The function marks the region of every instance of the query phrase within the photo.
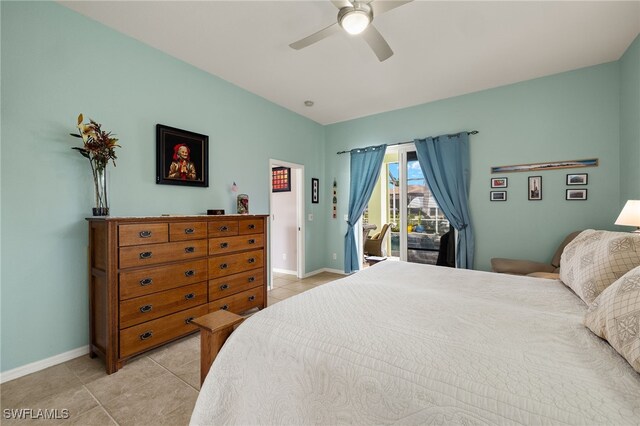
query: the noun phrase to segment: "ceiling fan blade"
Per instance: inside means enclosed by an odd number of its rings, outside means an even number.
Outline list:
[[[381,63],[393,55],[393,51],[392,50],[384,38],[374,26],[371,23],[367,28],[362,34],[362,36],[367,43],[372,49],[378,58]]]
[[[405,4],[409,3],[414,0],[408,0],[386,1],[375,1],[375,0],[368,4],[373,10],[374,17],[389,11]]]
[[[331,0],[335,7],[339,9],[352,6],[352,3],[348,0]]]
[[[288,45],[295,50],[299,50],[319,41],[336,33],[341,30],[337,22],[309,36]]]

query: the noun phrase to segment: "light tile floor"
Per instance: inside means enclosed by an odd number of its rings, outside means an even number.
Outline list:
[[[131,361],[115,374],[106,375],[102,361],[84,356],[0,385],[0,405],[2,416],[0,420],[1,425],[26,424],[125,425],[187,425],[199,391],[199,335],[195,334],[142,355]],[[268,292],[268,306],[343,276],[324,272],[299,281],[295,276],[275,273],[273,277],[273,289]],[[64,415],[63,410],[68,410],[68,419],[29,419],[17,420],[6,417],[13,410],[32,409],[32,415],[36,416],[39,410],[57,410],[58,418]]]

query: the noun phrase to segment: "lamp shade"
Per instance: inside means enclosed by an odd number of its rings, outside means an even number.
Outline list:
[[[640,227],[640,200],[628,200],[625,205],[620,214],[615,222],[616,225],[633,226]]]
[[[340,25],[350,34],[354,35],[359,34],[364,31],[369,24],[371,20],[371,16],[365,11],[359,10],[354,10],[347,13],[341,17],[340,21]]]

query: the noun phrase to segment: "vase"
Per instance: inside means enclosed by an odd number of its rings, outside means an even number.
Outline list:
[[[237,213],[240,214],[245,214],[243,215],[249,214],[249,199],[247,194],[239,194],[237,198]]]
[[[105,167],[100,169],[94,169],[94,184],[95,202],[95,206],[93,209],[93,216],[109,216],[109,209],[107,189],[107,172]]]

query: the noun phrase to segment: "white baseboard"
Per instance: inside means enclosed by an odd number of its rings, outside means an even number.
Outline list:
[[[89,344],[51,357],[22,366],[0,373],[0,383],[4,383],[39,371],[65,362],[89,353]]]
[[[326,268],[323,268],[307,273],[303,277],[306,278],[319,274],[323,272],[327,272],[344,275],[348,275],[341,270]]]
[[[278,273],[288,274],[291,275],[296,275],[297,277],[297,271],[283,269],[277,268],[272,268],[272,271]]]
[[[328,272],[343,275],[349,275],[344,272],[344,270],[340,270],[328,268],[323,268],[322,271],[324,272]]]

